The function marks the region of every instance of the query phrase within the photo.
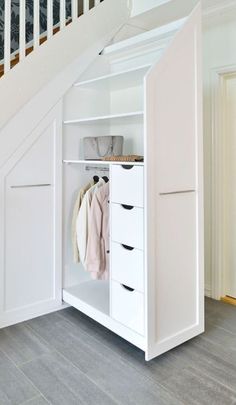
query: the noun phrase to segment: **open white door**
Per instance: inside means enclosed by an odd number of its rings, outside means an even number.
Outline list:
[[[146,78],[146,178],[148,191],[146,205],[147,233],[146,260],[147,272],[146,289],[146,324],[147,342],[146,359],[149,360],[199,334],[204,331],[204,293],[203,270],[203,227],[202,120],[201,36],[201,9],[198,5],[181,30],[175,37],[161,59],[152,69]]]

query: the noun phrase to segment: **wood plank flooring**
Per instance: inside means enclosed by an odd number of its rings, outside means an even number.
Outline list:
[[[206,299],[206,333],[158,358],[147,363],[141,351],[72,308],[67,309],[7,328],[0,330],[0,405],[22,404],[41,405],[47,404],[70,405],[111,405],[115,404],[156,405],[194,404],[221,405],[236,404],[236,308],[225,303]]]

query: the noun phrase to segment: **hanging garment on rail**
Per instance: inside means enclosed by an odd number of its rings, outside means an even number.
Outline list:
[[[88,244],[87,248],[86,265],[86,270],[90,272],[93,279],[107,280],[109,272],[109,201],[109,183],[107,183],[98,189],[97,189],[93,196],[91,207],[89,227]]]
[[[83,199],[77,218],[76,222],[76,226],[77,244],[79,253],[80,261],[86,269],[86,258],[88,238],[89,226],[89,222],[91,206],[93,196],[97,189],[105,184],[105,182],[101,177],[98,182],[87,191]]]
[[[76,223],[79,211],[84,197],[87,191],[93,186],[95,185],[94,180],[90,182],[84,187],[79,190],[76,201],[74,206],[72,218],[72,242],[73,254],[73,258],[75,263],[79,263],[80,261],[79,252],[78,247],[77,240]]]

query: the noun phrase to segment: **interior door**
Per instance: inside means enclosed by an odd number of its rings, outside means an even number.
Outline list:
[[[224,207],[225,229],[224,235],[225,237],[225,257],[224,292],[226,296],[236,298],[236,253],[235,249],[236,239],[236,162],[235,158],[236,154],[236,80],[236,74],[230,74],[225,76],[225,92],[224,90],[225,98],[225,129],[224,146],[225,150],[224,187],[225,187],[224,194]]]
[[[146,359],[148,360],[203,332],[204,327],[203,242],[203,215],[202,146],[202,91],[201,68],[201,9],[198,5],[181,30],[177,34],[159,62],[151,70],[146,78],[146,173],[147,189],[146,212],[147,227],[146,248],[147,253],[146,262],[147,269],[146,292],[146,322],[147,344]]]

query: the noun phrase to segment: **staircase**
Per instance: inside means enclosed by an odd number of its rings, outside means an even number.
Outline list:
[[[110,41],[130,17],[131,4],[129,0],[22,0],[14,1],[6,0],[4,9],[0,4],[0,36],[2,31],[4,41],[0,41],[0,46],[4,42],[4,57],[0,62],[1,67],[0,90],[0,103],[1,107],[0,122],[0,145],[2,146],[1,138],[5,136],[5,128],[19,114],[25,110],[24,123],[28,122],[30,117],[31,128],[34,124],[32,117],[33,113],[28,107],[34,104],[35,120],[39,121],[56,103],[70,87],[77,78]],[[17,17],[11,16],[13,4],[18,4],[18,12]],[[1,23],[1,17],[4,13],[5,24]],[[17,40],[13,44],[13,30]],[[29,11],[29,5],[34,8]]]
[[[103,0],[48,0],[44,1],[36,0],[29,1],[25,0],[14,1],[6,0],[0,12],[0,77],[7,73],[17,64],[21,61],[29,54],[60,31],[86,13],[91,9],[98,6]]]

